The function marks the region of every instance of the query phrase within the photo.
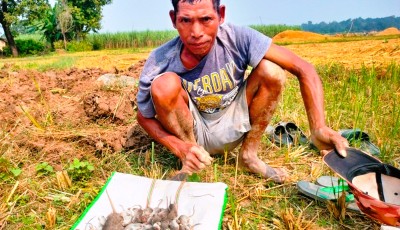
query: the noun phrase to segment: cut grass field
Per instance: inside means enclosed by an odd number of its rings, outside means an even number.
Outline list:
[[[113,171],[158,178],[171,174],[180,167],[175,158],[157,144],[153,147],[143,142],[141,149],[125,149],[117,151],[110,147],[102,147],[104,137],[135,124],[134,115],[121,122],[112,122],[110,117],[93,120],[62,110],[71,106],[83,107],[85,96],[93,91],[106,93],[121,98],[126,97],[126,89],[95,88],[96,75],[87,79],[82,75],[75,75],[70,71],[59,80],[55,71],[73,68],[85,69],[98,68],[111,72],[126,70],[132,65],[147,57],[151,49],[118,50],[55,54],[47,56],[12,59],[2,59],[0,76],[1,102],[7,104],[3,109],[15,110],[14,117],[8,118],[4,112],[1,116],[0,135],[0,229],[69,229],[93,200]],[[290,173],[290,180],[281,186],[236,168],[237,150],[222,156],[216,156],[212,166],[197,175],[202,182],[225,182],[228,186],[228,204],[224,212],[223,229],[368,229],[379,228],[379,224],[358,213],[348,212],[343,216],[337,215],[336,205],[318,202],[299,195],[295,185],[298,180],[315,181],[320,175],[333,175],[322,162],[318,152],[308,146],[288,147],[273,145],[265,135],[260,148],[260,158],[274,166],[285,166]],[[395,46],[389,50],[393,60],[380,53],[381,47],[368,53],[355,41],[337,45],[336,51],[344,49],[362,50],[366,58],[357,57],[357,63],[351,63],[352,57],[346,57],[345,51],[338,59],[334,58],[336,44],[330,44],[330,52],[318,46],[324,44],[299,44],[288,47],[315,64],[324,84],[327,124],[335,130],[347,128],[360,128],[370,134],[372,140],[381,150],[380,159],[397,167],[400,165],[399,146],[400,118],[400,68]],[[293,121],[309,136],[307,119],[296,79],[290,75],[279,106],[271,124],[281,121]],[[63,88],[45,84],[47,78],[57,78]],[[320,54],[322,49],[329,58],[315,60],[310,53]],[[392,40],[376,40],[384,45],[391,45]],[[47,74],[41,75],[27,71],[39,70]],[[7,98],[12,95],[14,104],[8,104]],[[74,91],[73,84],[78,84],[81,90]]]

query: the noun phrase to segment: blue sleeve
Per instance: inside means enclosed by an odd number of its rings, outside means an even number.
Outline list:
[[[139,83],[139,89],[136,97],[137,101],[138,108],[140,112],[144,117],[149,118],[155,117],[156,113],[151,95],[151,85],[155,77],[167,71],[177,72],[181,71],[179,67],[176,63],[180,63],[175,59],[179,58],[179,41],[181,41],[177,38],[166,43],[153,51],[149,56],[145,64],[140,76]]]
[[[247,27],[233,26],[233,30],[235,31],[235,35],[237,40],[237,44],[238,50],[242,57],[244,57],[247,59],[246,61],[250,66],[255,67],[257,66],[265,55],[269,48],[272,42],[271,38],[251,28]]]
[[[152,69],[157,65],[154,65],[154,58],[152,54],[151,53],[149,57],[147,60],[140,76],[139,83],[139,88],[138,92],[136,96],[138,107],[139,110],[142,115],[147,118],[151,118],[155,116],[156,114],[154,106],[152,100],[150,91],[152,82],[155,76],[152,75]]]

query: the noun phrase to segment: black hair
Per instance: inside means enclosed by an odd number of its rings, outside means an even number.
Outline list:
[[[188,2],[189,4],[193,4],[195,2],[199,2],[203,0],[171,0],[172,5],[173,5],[175,17],[176,19],[176,15],[179,9],[178,8],[178,4],[180,1],[183,2]],[[214,9],[218,14],[219,15],[220,0],[212,0],[213,4],[214,8],[213,6]]]

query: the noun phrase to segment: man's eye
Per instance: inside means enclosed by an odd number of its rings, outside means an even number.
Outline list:
[[[210,17],[206,17],[202,19],[204,21],[202,22],[207,22],[211,21],[211,18]]]
[[[182,17],[181,22],[185,23],[189,23],[190,21],[191,20],[187,18],[183,18]]]

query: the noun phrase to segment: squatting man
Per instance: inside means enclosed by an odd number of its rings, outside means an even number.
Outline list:
[[[277,106],[285,81],[285,69],[296,76],[300,84],[300,89],[308,118],[312,142],[321,152],[336,148],[342,156],[346,155],[345,149],[348,145],[348,141],[325,124],[323,91],[321,81],[314,67],[287,49],[274,44],[270,38],[250,28],[238,26],[225,22],[226,6],[220,4],[220,0],[172,0],[173,9],[169,13],[173,25],[180,35],[156,49],[149,55],[140,77],[139,91],[137,95],[138,108],[137,121],[151,137],[166,147],[182,161],[181,172],[188,173],[199,172],[212,163],[212,154],[220,154],[240,146],[238,162],[241,167],[264,178],[269,178],[278,183],[283,183],[288,177],[288,172],[283,168],[273,168],[258,158],[257,151],[263,134]],[[251,73],[245,78],[245,72],[249,65],[252,69]]]

